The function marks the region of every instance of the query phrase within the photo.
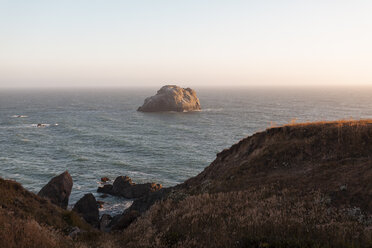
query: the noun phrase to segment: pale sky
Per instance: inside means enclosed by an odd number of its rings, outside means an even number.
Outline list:
[[[287,85],[291,86],[314,85],[363,85],[372,86],[372,0],[313,0],[309,1],[271,0],[254,1],[244,0],[130,0],[0,0],[0,87],[71,87],[110,87],[155,86],[170,83],[193,87],[212,86],[274,86]]]

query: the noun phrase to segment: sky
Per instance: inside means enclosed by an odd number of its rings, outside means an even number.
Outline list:
[[[175,84],[186,87],[312,86],[342,86],[372,85],[372,1],[368,0],[297,0],[265,0],[261,1],[239,0],[139,0],[134,1],[118,0],[0,0],[0,87],[127,87]]]

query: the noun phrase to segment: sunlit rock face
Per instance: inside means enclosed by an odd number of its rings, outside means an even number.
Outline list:
[[[138,111],[147,112],[175,111],[180,112],[197,111],[201,110],[200,102],[194,90],[190,88],[182,88],[175,85],[167,85],[158,90],[156,95],[146,98],[143,105],[137,109]]]

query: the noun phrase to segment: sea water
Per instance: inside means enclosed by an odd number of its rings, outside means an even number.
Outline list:
[[[156,89],[66,90],[1,90],[0,95],[0,177],[18,181],[27,189],[36,193],[53,177],[67,170],[72,176],[74,183],[69,203],[70,207],[86,193],[93,193],[98,199],[106,202],[100,213],[118,214],[131,204],[132,200],[109,196],[101,200],[102,195],[95,192],[102,176],[108,177],[112,180],[121,175],[126,175],[132,178],[135,183],[154,182],[160,183],[167,187],[178,184],[199,173],[214,160],[217,153],[253,133],[264,130],[269,127],[294,122],[318,121],[327,120],[372,118],[372,88],[352,89],[260,89],[196,89],[203,110],[198,112],[178,113],[174,112],[144,113],[136,111],[146,97],[155,94]]]

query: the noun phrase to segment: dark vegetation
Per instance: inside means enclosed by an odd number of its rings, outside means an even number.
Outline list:
[[[0,247],[70,247],[73,245],[72,240],[66,237],[66,236],[75,226],[88,231],[93,231],[93,228],[81,219],[76,213],[65,210],[34,194],[26,190],[18,183],[8,180],[4,180],[0,178]]]
[[[345,121],[291,125],[269,129],[249,137],[218,154],[216,160],[200,174],[169,190],[147,211],[124,230],[97,235],[96,231],[89,230],[74,240],[66,236],[66,231],[73,226],[85,227],[86,223],[74,213],[59,208],[25,190],[17,183],[1,180],[0,185],[0,239],[0,247],[167,247],[372,247],[372,121]],[[40,230],[36,236],[29,236],[36,230]]]

